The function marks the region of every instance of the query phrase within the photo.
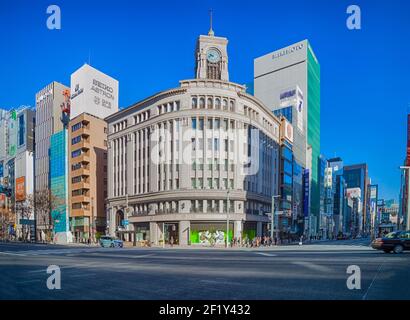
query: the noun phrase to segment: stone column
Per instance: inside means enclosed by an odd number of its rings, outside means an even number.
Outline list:
[[[179,244],[182,246],[188,245],[189,244],[190,230],[190,221],[180,221],[179,224]]]
[[[242,221],[238,220],[240,221],[234,221],[234,238],[235,236],[238,240],[242,238],[242,229],[243,231]]]
[[[159,241],[162,237],[162,229],[159,227],[162,227],[162,224],[155,222],[150,222],[150,242],[155,245],[159,245]]]

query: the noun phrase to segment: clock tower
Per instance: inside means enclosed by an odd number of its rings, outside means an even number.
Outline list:
[[[197,79],[205,79],[216,80],[229,81],[228,65],[227,46],[228,42],[227,38],[214,36],[214,33],[212,29],[212,19],[211,21],[211,26],[207,36],[201,35],[198,37],[195,53],[196,62],[195,73]]]

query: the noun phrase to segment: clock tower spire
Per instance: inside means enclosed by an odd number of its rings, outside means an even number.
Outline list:
[[[216,80],[229,81],[227,46],[228,42],[227,38],[221,37],[215,37],[213,29],[213,19],[212,10],[210,10],[210,27],[208,35],[200,35],[197,42],[195,53],[196,64],[195,71],[195,75],[197,79],[205,79]]]
[[[213,18],[212,13],[213,15],[212,8],[209,12],[210,16],[210,29],[208,33],[208,37],[209,36],[213,37],[214,36],[214,32],[212,28],[212,21],[213,23],[212,18]]]

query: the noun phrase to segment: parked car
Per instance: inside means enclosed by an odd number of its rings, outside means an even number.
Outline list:
[[[122,248],[123,246],[123,241],[115,237],[109,236],[102,236],[100,239],[100,243],[101,247],[112,247],[110,248],[118,247]]]
[[[395,253],[401,253],[405,250],[410,250],[410,231],[394,231],[396,232],[391,232],[384,236],[385,237],[374,239],[371,245],[373,249],[382,250],[388,254],[392,251]]]

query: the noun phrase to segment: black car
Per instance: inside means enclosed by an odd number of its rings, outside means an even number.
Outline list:
[[[389,233],[382,238],[378,238],[374,240],[371,245],[373,249],[382,250],[388,254],[392,251],[395,253],[401,253],[405,250],[410,250],[410,231],[398,231]]]

